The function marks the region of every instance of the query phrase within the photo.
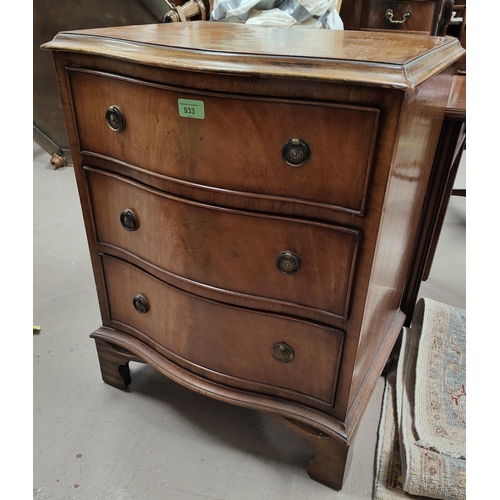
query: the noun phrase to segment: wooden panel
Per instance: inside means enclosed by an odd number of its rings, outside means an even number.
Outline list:
[[[449,200],[452,193],[462,154],[465,147],[466,135],[466,76],[454,75],[452,87],[449,95],[442,127],[426,194],[424,207],[421,214],[419,230],[408,276],[406,280],[402,303],[402,309],[406,315],[406,326],[410,326],[413,314],[417,301],[421,282],[428,279],[433,259]]]
[[[368,29],[398,30],[405,31],[420,31],[430,33],[432,27],[435,9],[438,4],[435,2],[429,2],[415,1],[409,2],[387,1],[381,1],[374,0],[364,3],[362,27]],[[403,21],[402,23],[392,22],[386,17],[386,13],[389,8],[393,11],[393,21]],[[404,20],[404,15],[409,12],[411,16]]]
[[[266,36],[262,36],[262,27],[224,23],[191,22],[144,26],[133,26],[128,29],[114,28],[57,34],[56,38],[41,48],[99,55],[146,65],[206,74],[286,78],[297,81],[305,80],[380,86],[410,90],[457,60],[464,53],[458,40],[451,37],[434,38],[419,34],[395,33],[389,34],[352,32],[339,30],[292,30],[280,27],[266,27]]]
[[[234,385],[229,377],[239,379],[239,386],[243,381],[262,392],[270,392],[265,385],[287,389],[292,400],[294,392],[311,396],[330,405],[334,394],[343,338],[341,331],[305,322],[267,314],[253,312],[202,299],[165,284],[133,266],[113,257],[102,256],[104,271],[112,321],[129,325],[165,348],[174,356],[216,372],[220,380],[220,373],[229,376],[225,381],[228,385]],[[292,361],[285,363],[277,361],[271,354],[272,347],[278,343],[284,343],[291,347],[294,355]],[[138,292],[148,300],[149,311],[144,314],[137,312],[133,305],[133,298]]]
[[[379,112],[372,108],[306,103],[292,104],[286,101],[229,97],[167,89],[158,86],[77,71],[70,71],[73,96],[81,149],[121,160],[193,185],[252,194],[270,195],[280,199],[289,198],[309,204],[325,205],[359,213],[363,211]],[[309,145],[311,158],[301,167],[290,167],[282,158],[282,147],[291,138],[300,138]],[[196,119],[179,116],[178,99],[204,101],[205,119]],[[117,105],[126,117],[126,129],[119,133],[112,131],[107,124],[104,114],[110,105]]]
[[[396,150],[389,179],[374,259],[364,317],[360,332],[359,346],[352,386],[352,402],[370,367],[376,350],[374,346],[379,346],[384,342],[386,333],[400,310],[403,291],[408,274],[425,198],[446,105],[453,77],[453,67],[428,81],[409,96],[402,109]]]
[[[98,240],[127,250],[175,275],[220,289],[294,303],[341,316],[346,314],[355,261],[359,231],[334,226],[288,218],[267,216],[219,208],[188,201],[152,189],[112,174],[86,168],[95,225]],[[276,268],[276,258],[282,252],[290,250],[301,258],[301,268],[295,275],[285,275]],[[135,213],[139,223],[138,230],[126,231],[120,223],[120,214],[126,207]]]

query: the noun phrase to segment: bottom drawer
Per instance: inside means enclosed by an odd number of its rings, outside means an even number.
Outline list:
[[[127,331],[179,364],[210,379],[232,386],[303,401],[304,397],[318,400],[323,404],[332,405],[336,385],[344,334],[338,330],[298,319],[288,318],[272,314],[248,310],[208,300],[180,290],[163,282],[134,266],[114,257],[102,255],[102,259],[110,313],[110,326]]]

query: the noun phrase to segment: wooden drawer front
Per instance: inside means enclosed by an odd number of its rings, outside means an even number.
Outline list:
[[[179,277],[222,290],[286,302],[312,308],[342,317],[346,315],[359,235],[359,231],[317,223],[232,210],[205,205],[172,196],[110,173],[86,168],[89,189],[98,241],[122,248]],[[294,275],[287,275],[277,269],[277,257],[284,251],[294,252],[301,260],[301,267]],[[138,222],[138,228],[133,231],[125,230],[120,221],[121,213],[126,209],[132,210]]]
[[[239,379],[239,386],[244,382],[256,382],[264,385],[258,388],[260,392],[269,392],[264,384],[311,396],[330,404],[334,393],[343,341],[343,332],[298,320],[289,319],[275,315],[250,311],[203,299],[170,286],[129,264],[110,256],[102,256],[111,318],[117,328],[122,323],[130,327],[145,335],[169,351],[173,356],[218,373]],[[285,363],[276,360],[272,354],[273,346],[280,343],[289,346],[293,352],[293,359]],[[147,301],[148,312],[143,313],[136,312],[133,301],[138,293]],[[234,385],[230,379],[223,383]]]
[[[194,184],[211,190],[222,189],[253,197],[265,195],[361,213],[364,205],[379,112],[375,109],[335,105],[295,104],[284,102],[193,94],[171,89],[73,70],[70,75],[81,150],[113,158],[167,176],[175,181]],[[294,138],[304,140],[310,148],[310,158],[302,167],[291,167],[282,159],[282,149],[287,141]],[[179,117],[178,99],[203,101],[205,119]],[[112,105],[118,106],[123,113],[126,125],[122,132],[112,132],[106,121],[106,110]]]
[[[434,12],[438,2],[433,2],[415,1],[411,2],[381,1],[373,0],[366,2],[365,1],[362,28],[389,30],[420,31],[430,33],[433,23]],[[390,8],[393,13],[393,21],[405,21],[401,23],[397,22],[391,22],[387,17],[387,13]],[[405,19],[409,11],[410,15]]]

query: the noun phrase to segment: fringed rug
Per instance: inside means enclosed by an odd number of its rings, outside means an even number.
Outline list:
[[[391,370],[387,377],[382,414],[380,422],[374,495],[375,500],[394,500],[410,498],[465,499],[466,492],[465,427],[465,365],[466,361],[465,338],[465,311],[428,299],[421,299],[417,305],[411,329],[403,329],[401,350],[396,370]]]

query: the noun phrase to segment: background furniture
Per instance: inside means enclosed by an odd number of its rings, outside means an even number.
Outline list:
[[[54,153],[59,157],[52,160],[54,168],[73,163],[57,83],[50,53],[40,50],[40,45],[53,38],[59,31],[114,26],[157,23],[157,19],[141,0],[87,0],[83,2],[75,2],[71,0],[58,0],[57,5],[51,0],[34,0],[33,6],[33,140],[50,154]]]
[[[454,189],[454,185],[462,156],[466,146],[466,77],[462,75],[456,75],[454,78],[452,88],[446,109],[440,141],[436,155],[436,162],[443,161],[448,168],[449,173],[442,198],[429,252],[426,261],[423,278],[425,281],[429,276],[432,263],[448,204],[451,195],[461,196],[465,196],[467,190],[463,189]]]
[[[453,0],[415,0],[403,2],[382,0],[344,0],[340,12],[346,30],[380,30],[414,32],[425,32],[431,35],[442,35],[446,34],[448,24],[451,18],[453,7]]]
[[[188,388],[230,403],[270,412],[301,436],[316,452],[307,473],[322,483],[340,490],[348,469],[350,449],[366,405],[405,320],[401,302],[454,67],[462,51],[457,40],[408,35],[278,29],[247,26],[191,22],[62,33],[44,47],[53,50],[97,288],[103,323],[94,333],[104,382],[124,389],[131,381],[127,362],[142,360]]]
[[[466,0],[456,0],[453,6],[453,10],[447,30],[446,34],[458,38],[463,48],[466,49]],[[457,73],[465,75],[466,71],[466,54],[464,54],[457,64]]]

